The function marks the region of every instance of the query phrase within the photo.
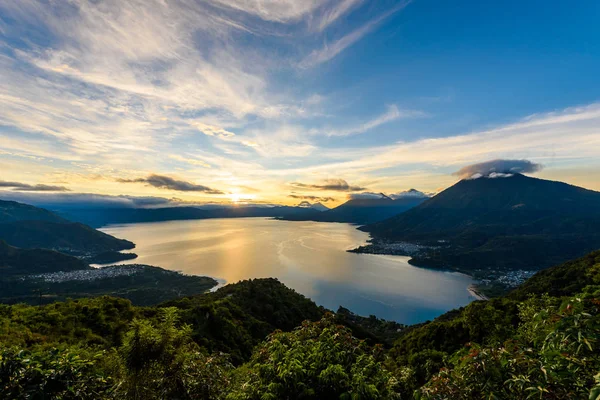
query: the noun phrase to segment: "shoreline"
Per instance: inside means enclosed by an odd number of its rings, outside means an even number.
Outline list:
[[[476,284],[471,284],[467,289],[467,290],[476,300],[481,300],[485,301],[490,299],[489,298],[479,291],[479,290]]]

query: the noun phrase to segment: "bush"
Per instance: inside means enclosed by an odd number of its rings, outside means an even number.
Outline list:
[[[237,386],[226,398],[230,400],[255,399],[399,399],[402,391],[402,383],[381,366],[384,359],[383,347],[377,346],[371,348],[362,341],[352,337],[350,330],[335,323],[333,315],[329,314],[317,323],[304,322],[301,327],[290,333],[276,332],[269,336],[265,343],[256,349],[251,360],[238,378]],[[409,374],[404,378],[409,381],[413,377]]]

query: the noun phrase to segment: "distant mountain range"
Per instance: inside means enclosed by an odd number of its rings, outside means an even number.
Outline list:
[[[219,218],[264,217],[274,217],[281,218],[296,215],[306,215],[316,212],[315,208],[309,207],[283,206],[264,207],[258,206],[231,206],[233,207],[211,208],[184,207],[146,208],[82,208],[76,209],[70,208],[57,210],[63,217],[97,227],[113,224],[168,221],[175,220],[187,220]]]
[[[48,210],[11,201],[0,201],[0,240],[4,240],[9,245],[26,249],[38,248],[55,250],[75,255],[93,255],[109,251],[116,251],[134,248],[135,246],[132,242],[114,237],[94,229],[84,224],[72,222]]]
[[[372,234],[376,241],[403,241],[433,246],[432,250],[422,252],[414,257],[413,262],[420,265],[469,269],[540,269],[581,256],[600,247],[600,193],[563,183],[533,178],[518,174],[506,177],[465,179],[403,214],[360,228]]]
[[[383,194],[377,196],[359,197],[352,199],[337,207],[326,211],[292,215],[283,218],[281,219],[297,221],[302,220],[307,220],[323,222],[339,222],[359,224],[367,224],[381,221],[404,212],[420,204],[428,198],[425,195],[415,190],[411,190],[409,195],[393,199]]]

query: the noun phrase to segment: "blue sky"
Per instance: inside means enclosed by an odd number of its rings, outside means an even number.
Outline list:
[[[438,1],[296,0],[64,1],[5,0],[0,5],[0,164],[5,198],[40,184],[64,188],[61,194],[40,186],[39,195],[68,195],[76,193],[165,197],[192,202],[252,201],[294,204],[299,196],[333,198],[332,206],[348,197],[350,186],[376,192],[395,193],[413,187],[430,192],[449,186],[458,178],[451,173],[469,164],[498,158],[529,159],[546,167],[536,175],[600,190],[600,4],[596,1],[561,2],[557,1]],[[160,176],[191,185],[165,185],[149,176]],[[329,182],[348,182],[335,191]],[[22,183],[30,186],[10,186],[5,182]]]

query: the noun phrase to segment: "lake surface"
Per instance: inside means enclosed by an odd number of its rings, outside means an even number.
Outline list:
[[[474,299],[466,289],[474,282],[470,277],[458,273],[437,271],[414,267],[408,264],[409,257],[356,254],[345,251],[365,243],[369,236],[349,224],[279,221],[261,218],[239,218],[235,219],[215,219],[115,225],[103,228],[106,233],[135,242],[138,258],[120,264],[149,264],[190,274],[209,276],[230,283],[249,278],[276,277],[288,286],[309,297],[317,303],[335,311],[341,305],[360,315],[375,315],[381,318],[411,324],[431,319],[450,309],[465,305]]]

